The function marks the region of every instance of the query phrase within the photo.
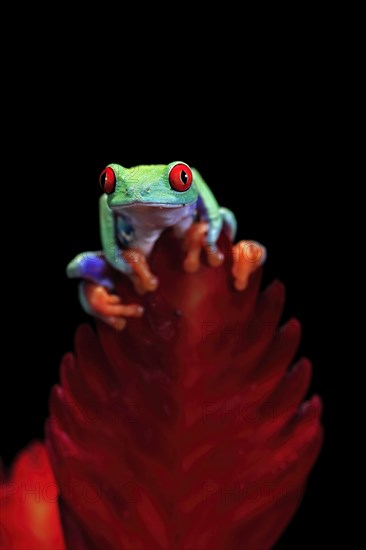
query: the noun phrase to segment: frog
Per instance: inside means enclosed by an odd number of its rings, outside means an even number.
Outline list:
[[[67,277],[83,279],[78,289],[80,302],[85,312],[103,321],[117,330],[124,330],[128,317],[141,317],[145,312],[140,304],[123,304],[116,292],[113,273],[119,273],[129,278],[139,294],[156,291],[159,285],[158,279],[151,271],[148,261],[157,241],[166,230],[171,229],[176,237],[182,240],[185,253],[182,269],[188,273],[194,273],[200,268],[202,251],[206,254],[208,266],[214,268],[223,264],[225,257],[217,243],[223,230],[233,243],[237,232],[237,221],[233,211],[219,205],[212,191],[198,170],[181,161],[175,161],[166,165],[144,165],[128,168],[116,163],[108,164],[100,175],[99,182],[103,193],[99,201],[100,234],[102,246],[102,251],[80,253],[67,265]],[[254,242],[242,241],[233,247],[234,266],[232,271],[236,290],[245,290],[251,273],[264,261],[266,254],[265,247]]]

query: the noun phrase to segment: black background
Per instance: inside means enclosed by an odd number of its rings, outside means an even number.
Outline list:
[[[287,287],[287,299],[283,322],[293,316],[302,321],[304,332],[298,356],[305,355],[313,361],[314,373],[310,394],[317,393],[323,397],[326,435],[323,451],[311,476],[307,492],[299,511],[276,548],[280,549],[310,547],[315,537],[319,544],[329,543],[334,524],[332,516],[337,507],[334,491],[335,415],[337,372],[332,369],[327,353],[333,344],[328,332],[329,280],[329,228],[323,217],[328,207],[325,194],[319,192],[327,172],[321,128],[313,132],[315,120],[308,110],[293,120],[289,111],[285,121],[281,115],[271,124],[259,124],[251,135],[241,139],[241,129],[237,128],[237,139],[231,138],[232,148],[225,152],[226,134],[216,134],[214,126],[207,137],[197,127],[194,133],[198,142],[190,147],[189,132],[192,128],[186,119],[173,120],[163,143],[155,143],[154,124],[140,125],[132,143],[128,138],[129,131],[121,122],[112,140],[108,129],[117,121],[115,115],[102,121],[101,130],[69,120],[63,124],[62,117],[44,124],[36,139],[33,131],[37,125],[37,117],[25,123],[26,133],[16,137],[10,150],[5,179],[18,189],[7,206],[12,212],[7,228],[9,237],[11,264],[6,267],[9,283],[2,288],[10,300],[3,313],[9,321],[12,339],[4,344],[9,356],[2,368],[3,391],[1,418],[5,419],[1,434],[0,451],[6,466],[29,441],[43,437],[43,425],[48,412],[48,397],[51,386],[58,381],[58,369],[62,354],[73,348],[73,335],[78,323],[88,320],[78,304],[76,282],[66,279],[65,266],[79,251],[99,249],[98,206],[98,176],[107,163],[116,162],[128,166],[181,160],[198,168],[213,190],[219,202],[235,211],[239,221],[238,238],[256,239],[267,247],[268,253],[263,285],[278,277]],[[21,239],[15,238],[12,224],[21,227]],[[187,138],[173,146],[176,134],[180,139],[182,131]],[[322,512],[326,507],[328,511],[327,520]]]

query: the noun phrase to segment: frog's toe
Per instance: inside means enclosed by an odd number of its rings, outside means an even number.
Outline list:
[[[186,272],[191,273],[198,271],[200,264],[200,260],[201,252],[204,247],[205,243],[205,239],[208,231],[208,224],[204,222],[199,222],[191,225],[185,234],[183,246],[187,253],[183,265],[183,267]]]
[[[200,257],[201,249],[197,250],[190,250],[188,251],[183,264],[183,268],[185,272],[189,273],[193,273],[197,272],[200,266]]]
[[[144,312],[144,308],[138,304],[133,304],[125,305],[127,304],[122,304],[121,299],[118,295],[112,294],[107,293],[106,300],[106,304],[105,311],[107,311],[109,315],[123,316],[128,317],[141,317]]]
[[[187,252],[183,266],[185,271],[189,273],[197,272],[200,266],[201,256],[202,249],[206,253],[208,264],[212,267],[216,267],[221,266],[224,261],[224,254],[219,249],[216,244],[208,244],[206,240],[209,227],[207,223],[203,222],[199,222],[193,224],[186,233],[184,241],[184,247]]]
[[[157,289],[159,285],[159,281],[157,277],[153,276],[146,278],[142,278],[138,275],[132,275],[131,279],[133,283],[135,289],[138,294],[143,295],[148,292],[152,292]]]
[[[207,258],[208,262],[211,267],[218,267],[222,265],[224,261],[224,255],[222,251],[215,245],[206,245],[206,250]]]
[[[234,277],[234,284],[236,289],[240,291],[245,290],[248,284],[250,275],[260,266],[265,262],[267,254],[266,248],[260,244],[254,241],[241,241],[233,246],[233,264],[232,273]]]
[[[127,323],[126,319],[124,319],[120,317],[115,317],[111,316],[109,317],[105,317],[101,316],[100,319],[108,325],[115,329],[117,331],[121,331],[125,328]]]
[[[128,249],[121,254],[125,260],[130,266],[132,270],[132,274],[131,279],[134,285],[135,289],[139,294],[143,294],[154,291],[157,289],[159,283],[158,279],[151,271],[145,256],[139,249]]]

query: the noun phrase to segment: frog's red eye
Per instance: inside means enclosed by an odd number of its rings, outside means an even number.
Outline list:
[[[112,168],[111,167],[107,167],[101,174],[99,180],[100,185],[103,191],[107,194],[111,194],[115,189],[116,179],[115,174]]]
[[[172,167],[169,173],[169,181],[171,186],[175,191],[182,192],[187,191],[191,187],[193,178],[191,170],[186,164],[180,163]]]

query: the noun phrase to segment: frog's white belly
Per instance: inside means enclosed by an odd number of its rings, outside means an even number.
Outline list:
[[[147,256],[150,254],[157,240],[165,229],[170,227],[174,227],[177,236],[182,236],[191,225],[195,217],[197,202],[188,205],[176,206],[166,206],[134,205],[123,207],[118,213],[118,217],[122,219],[122,223],[117,223],[117,231],[123,232],[123,221],[134,230],[129,243],[129,247],[135,247],[141,250]],[[122,241],[127,235],[120,235]]]

